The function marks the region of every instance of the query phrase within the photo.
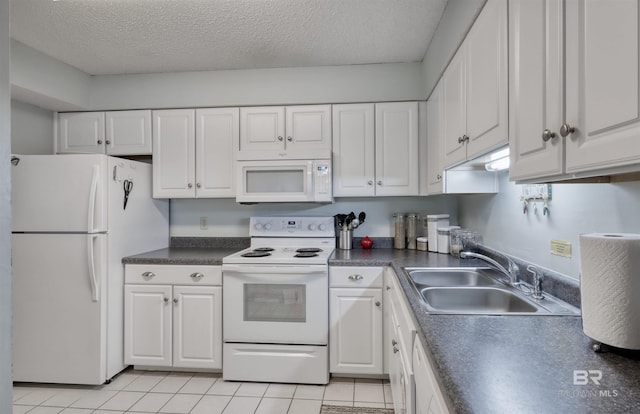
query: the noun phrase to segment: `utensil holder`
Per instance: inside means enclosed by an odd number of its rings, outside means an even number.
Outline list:
[[[340,229],[339,233],[338,242],[338,248],[340,249],[347,250],[351,250],[353,245],[353,229],[345,228],[347,229]]]

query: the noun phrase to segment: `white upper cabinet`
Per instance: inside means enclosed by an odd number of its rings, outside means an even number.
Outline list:
[[[442,181],[443,175],[442,156],[440,152],[440,148],[442,135],[441,130],[442,108],[441,83],[438,83],[426,104],[427,116],[427,174],[426,178],[427,184],[427,194],[438,194],[442,193],[443,187]]]
[[[81,112],[79,113],[62,113],[58,114],[57,153],[104,153],[105,123],[104,112]]]
[[[511,109],[510,116],[511,158],[510,179],[531,182],[563,180],[629,172],[640,170],[640,101],[638,60],[640,53],[638,38],[639,31],[638,2],[633,0],[608,1],[590,0],[515,0],[510,2]]]
[[[374,127],[375,105],[371,103],[365,104],[355,104],[333,105],[333,196],[338,197],[374,196],[375,192],[374,179],[375,181],[374,156],[375,136]]]
[[[488,0],[463,43],[444,73],[443,81],[443,145],[444,167],[450,167],[504,145],[508,142],[507,128],[508,106],[507,35],[507,0]]]
[[[153,133],[154,145],[153,150],[154,198],[235,198],[234,164],[239,132],[239,108],[198,109],[161,110],[153,112]]]
[[[239,136],[239,108],[205,108],[196,110],[196,146],[195,153],[196,161],[195,165],[196,171],[196,197],[218,197],[235,198],[235,155],[237,151]]]
[[[563,0],[512,0],[509,4],[509,8],[510,102],[509,127],[511,163],[510,170],[510,179],[516,180],[557,175],[563,172],[564,147],[559,132],[564,118],[564,49],[564,37]]]
[[[418,102],[395,102],[393,103],[379,103],[375,105],[375,179],[376,195],[384,196],[418,195],[419,188],[418,118]]]
[[[195,198],[195,109],[180,109],[178,110],[161,110],[153,112],[153,197],[158,198]]]
[[[331,158],[331,105],[302,105],[300,106],[248,107],[240,109],[240,142],[237,156],[237,160],[286,159],[314,159]]]
[[[575,173],[636,164],[635,169],[640,168],[640,125],[639,58],[639,33],[638,0],[618,0],[614,1],[598,0],[567,0],[566,5],[566,129],[569,133],[566,139],[566,173]]]
[[[333,105],[333,155],[334,177],[333,196],[338,197],[387,196],[418,195],[419,190],[418,149],[418,102],[395,102],[390,103]]]
[[[110,155],[150,155],[152,152],[152,133],[151,110],[140,110],[138,111],[114,111],[105,113],[106,131],[106,137],[105,141],[106,153]]]
[[[146,110],[129,111],[91,112],[63,113],[58,114],[57,153],[98,153],[112,155],[148,155],[152,153],[151,110]]]

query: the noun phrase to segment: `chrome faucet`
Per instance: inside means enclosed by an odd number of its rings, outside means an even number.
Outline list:
[[[544,276],[542,272],[538,270],[534,265],[528,265],[527,269],[533,276],[533,292],[532,297],[535,299],[540,300],[544,299],[542,288],[542,283]]]
[[[519,269],[515,262],[508,257],[503,255],[500,256],[507,262],[507,268],[506,268],[495,260],[485,255],[473,252],[465,251],[460,251],[460,258],[466,258],[471,257],[480,259],[486,261],[496,269],[505,275],[509,279],[505,282],[510,286],[515,287],[520,284],[519,279]]]

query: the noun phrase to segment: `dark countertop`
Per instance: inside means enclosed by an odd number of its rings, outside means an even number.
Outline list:
[[[243,249],[235,248],[215,248],[193,247],[170,247],[123,258],[121,263],[129,264],[186,265],[222,265],[222,258]]]
[[[391,265],[397,274],[415,318],[418,336],[428,353],[451,412],[460,413],[625,413],[640,412],[640,352],[612,352],[595,353],[591,348],[593,341],[582,333],[582,319],[577,316],[494,316],[442,315],[426,314],[404,272],[403,267],[419,266],[432,267],[457,266],[475,266],[483,263],[472,260],[460,260],[447,255],[417,251],[385,249],[357,250],[336,250],[329,263],[335,266],[378,266]],[[576,370],[602,372],[600,384],[574,385],[574,374]],[[591,372],[595,378],[600,374]]]
[[[398,276],[414,316],[419,338],[426,350],[452,413],[539,413],[623,413],[640,412],[640,352],[617,353],[610,351],[595,354],[591,349],[592,340],[583,334],[581,318],[576,316],[499,316],[435,315],[425,313],[404,272],[402,267],[421,266],[435,267],[484,265],[474,260],[460,260],[447,255],[418,251],[386,249],[354,250],[335,250],[328,262],[333,266],[392,266]],[[223,257],[242,249],[238,248],[200,248],[174,247],[123,258],[124,264],[176,264],[221,265]],[[575,370],[599,370],[602,375],[599,386],[591,382],[587,385],[574,385]]]

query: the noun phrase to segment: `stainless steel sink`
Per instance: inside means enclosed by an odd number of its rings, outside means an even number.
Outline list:
[[[463,286],[488,286],[495,285],[498,283],[489,276],[490,268],[420,268],[416,269],[408,268],[407,270],[411,280],[418,288],[423,287]]]
[[[494,269],[481,267],[431,268],[408,267],[404,269],[420,300],[427,312],[431,313],[450,314],[511,315],[580,315],[580,310],[547,294],[543,300],[535,300],[520,290],[507,285],[501,282],[502,274]]]
[[[496,287],[441,287],[439,288],[425,288],[420,291],[421,296],[426,302],[427,307],[437,312],[452,312],[482,314],[523,313],[534,313],[542,311],[539,307],[505,289]]]

